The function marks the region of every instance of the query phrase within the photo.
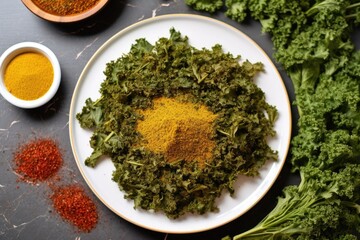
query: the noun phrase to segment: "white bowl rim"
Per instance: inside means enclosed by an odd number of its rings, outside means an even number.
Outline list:
[[[27,109],[40,107],[46,103],[53,98],[57,91],[60,85],[61,77],[61,71],[59,62],[55,54],[47,47],[39,43],[33,42],[22,42],[14,45],[10,47],[1,55],[0,60],[0,94],[10,103],[18,107]],[[37,99],[33,100],[26,100],[20,99],[11,94],[7,89],[4,83],[4,79],[3,78],[5,69],[11,60],[16,56],[20,54],[27,52],[37,52],[42,54],[49,59],[52,65],[54,73],[54,77],[53,82],[48,91],[44,95]]]

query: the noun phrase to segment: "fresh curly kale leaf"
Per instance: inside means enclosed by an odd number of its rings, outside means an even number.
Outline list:
[[[227,0],[225,1],[225,5],[227,8],[225,14],[232,19],[240,22],[244,21],[248,14],[247,12],[248,8],[248,4],[249,0]]]
[[[357,162],[360,155],[360,87],[360,52],[356,52],[345,62],[348,64],[340,64],[338,69],[331,68],[331,75],[325,72],[318,77],[316,85],[304,82],[298,87],[296,103],[301,111],[301,116],[298,123],[299,129],[298,135],[293,138],[292,145],[292,157],[291,159],[294,169],[298,169],[302,166],[307,165],[315,166],[324,169],[331,169],[335,170],[343,164],[350,162]]]
[[[301,182],[299,186],[289,186],[284,189],[284,195],[278,199],[276,207],[256,226],[248,231],[238,235],[233,238],[234,240],[241,239],[256,240],[269,239],[356,239],[354,233],[360,231],[360,164],[349,164],[337,173],[330,170],[323,171],[312,167],[306,167],[301,169]]]
[[[190,6],[199,11],[204,11],[208,12],[213,13],[222,8],[224,4],[223,0],[185,0],[185,3]]]

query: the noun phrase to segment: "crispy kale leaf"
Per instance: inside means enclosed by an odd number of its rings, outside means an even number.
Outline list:
[[[96,106],[98,101],[94,102],[90,99],[87,99],[85,103],[85,106],[83,107],[81,116],[79,115],[76,116],[82,121],[80,121],[81,127],[86,128],[92,128],[98,126],[102,121],[102,112],[101,107],[97,106]]]

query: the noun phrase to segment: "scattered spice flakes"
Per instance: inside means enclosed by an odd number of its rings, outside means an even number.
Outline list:
[[[53,195],[50,198],[57,213],[65,220],[69,222],[75,226],[80,230],[86,232],[90,232],[96,225],[98,221],[98,215],[96,206],[92,200],[88,197],[84,191],[80,186],[76,185],[69,185],[63,186],[54,189]]]
[[[63,164],[62,155],[55,141],[51,139],[42,138],[40,139],[36,139],[20,147],[14,155],[15,167],[15,171],[21,176],[21,180],[29,181],[34,182],[44,181],[54,176],[59,170]]]
[[[24,145],[20,146],[14,155],[15,171],[22,177],[19,179],[32,183],[47,181],[48,186],[53,190],[50,199],[56,212],[65,220],[72,224],[80,230],[84,232],[90,232],[96,225],[98,221],[98,215],[96,205],[80,186],[74,184],[74,185],[57,186],[56,183],[60,182],[61,178],[57,173],[63,165],[63,160],[61,152],[57,144],[54,140],[47,138],[40,138],[31,141]],[[51,178],[51,182],[47,180]],[[18,190],[19,186],[16,187]]]

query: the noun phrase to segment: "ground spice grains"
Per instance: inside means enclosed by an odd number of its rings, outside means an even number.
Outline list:
[[[34,100],[39,98],[45,94],[50,88],[53,82],[54,76],[54,71],[51,63],[49,59],[40,53],[34,52],[27,52],[18,55],[13,59],[9,63],[5,70],[4,77],[4,82],[6,87],[11,94],[18,98],[25,100]]]
[[[100,0],[32,0],[35,5],[36,5],[43,10],[49,13],[56,15],[62,16],[78,14],[90,9],[96,5]]]
[[[40,138],[31,141],[28,143],[20,147],[14,155],[15,168],[15,172],[21,176],[21,180],[33,183],[46,181],[52,192],[50,199],[55,210],[64,220],[72,224],[80,230],[86,232],[90,232],[96,225],[98,221],[98,215],[96,205],[80,186],[76,185],[57,186],[61,179],[58,173],[63,164],[62,154],[55,141],[47,138]]]
[[[14,155],[15,167],[15,171],[20,175],[22,179],[27,181],[34,182],[44,181],[55,175],[61,167],[63,163],[62,155],[55,141],[51,139],[41,138],[32,141],[20,147]]]
[[[69,185],[56,188],[53,194],[50,198],[56,211],[61,217],[75,226],[80,230],[86,232],[90,232],[96,225],[98,221],[98,215],[96,206],[92,200],[86,195],[84,191],[80,186],[74,185]]]
[[[154,152],[164,154],[165,159],[169,162],[173,162],[179,160],[192,161],[196,160],[200,166],[204,166],[205,162],[212,159],[212,153],[215,146],[215,142],[212,138],[214,130],[213,123],[217,116],[202,105],[198,105],[188,102],[180,101],[176,99],[162,97],[154,100],[153,107],[141,112],[145,118],[137,123],[137,129],[146,141],[144,146]]]

